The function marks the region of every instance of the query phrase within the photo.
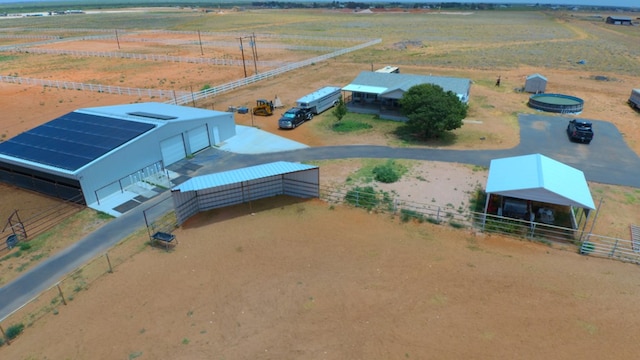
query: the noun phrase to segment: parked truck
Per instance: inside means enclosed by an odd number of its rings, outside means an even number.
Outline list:
[[[628,102],[630,105],[632,107],[636,109],[640,110],[640,89],[633,89],[632,91],[629,99]]]
[[[297,100],[297,107],[303,109],[309,110],[312,114],[317,115],[338,104],[342,96],[341,89],[340,87],[327,86],[317,90]]]

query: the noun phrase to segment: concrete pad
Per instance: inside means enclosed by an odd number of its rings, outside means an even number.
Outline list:
[[[246,154],[254,154],[276,152],[299,149],[307,148],[308,146],[304,144],[278,136],[256,128],[247,126],[236,125],[236,135],[220,144],[217,147],[221,150],[235,153]]]

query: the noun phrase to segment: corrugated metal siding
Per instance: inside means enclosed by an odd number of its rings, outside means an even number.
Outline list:
[[[172,194],[179,225],[199,211],[204,211],[248,202],[279,195],[287,195],[305,198],[319,197],[319,168],[315,166],[284,162],[278,162],[194,178],[172,189]],[[194,212],[194,197],[197,204],[197,211]],[[290,172],[282,172],[286,170]]]
[[[172,197],[174,205],[175,212],[178,224],[182,224],[188,219],[199,212],[197,194],[194,192],[180,193],[182,192],[176,192],[172,193]]]

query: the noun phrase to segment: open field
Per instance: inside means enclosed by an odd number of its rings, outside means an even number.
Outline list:
[[[637,296],[637,266],[577,256],[572,248],[551,247],[424,224],[405,224],[385,216],[325,204],[281,198],[255,204],[251,212],[244,206],[201,214],[177,231],[181,244],[170,254],[144,247],[145,235],[129,239],[132,258],[76,295],[72,302],[37,321],[13,345],[0,348],[1,358],[240,358],[474,358],[632,358],[639,350],[635,337],[638,320],[632,299]],[[640,29],[610,27],[580,14],[528,12],[480,12],[464,15],[425,13],[364,14],[295,10],[210,13],[166,9],[161,12],[106,14],[1,21],[0,25],[18,35],[57,35],[68,39],[37,48],[241,59],[237,37],[256,33],[260,60],[297,61],[322,54],[318,47],[348,47],[356,42],[335,39],[383,39],[381,44],[285,74],[196,104],[204,108],[224,110],[229,106],[251,106],[257,98],[280,98],[287,107],[301,96],[325,85],[346,86],[360,71],[397,64],[402,72],[472,78],[469,121],[449,141],[410,145],[393,136],[393,124],[377,124],[372,131],[339,135],[330,130],[331,115],[327,113],[293,131],[278,131],[276,119],[236,115],[236,123],[255,126],[309,145],[369,144],[470,149],[510,148],[518,143],[517,113],[534,112],[525,106],[529,96],[518,92],[528,74],[541,73],[550,80],[546,91],[570,94],[586,100],[582,117],[610,121],[619,128],[630,147],[640,155],[640,116],[625,104],[631,89],[640,87]],[[34,53],[23,50],[0,52],[0,75],[133,87],[196,91],[243,77],[242,67]],[[145,101],[149,99],[0,83],[4,117],[0,125],[2,140],[77,108]],[[404,180],[384,190],[427,202],[468,203],[468,192],[486,175],[464,166],[412,161],[410,175],[427,181]],[[604,199],[595,233],[627,238],[629,224],[640,224],[639,190],[591,183],[594,200]],[[368,161],[330,161],[322,165],[321,182],[342,184]],[[4,201],[0,211],[2,218],[23,203],[33,208],[39,197],[6,187],[0,189],[17,202]],[[5,282],[19,274],[26,257],[0,260],[1,279]],[[72,231],[45,253],[53,253],[82,237],[83,231]],[[99,226],[98,215],[88,215],[87,223]],[[204,56],[199,51],[197,30],[202,36]],[[111,39],[87,39],[94,35],[111,35]],[[445,184],[453,178],[464,178],[461,184]],[[89,231],[92,227],[74,223],[74,227]],[[502,87],[494,87],[496,76],[501,76]],[[114,29],[118,29],[121,45],[116,44]]]

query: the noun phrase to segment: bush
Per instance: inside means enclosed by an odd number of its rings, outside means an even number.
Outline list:
[[[6,331],[5,334],[6,334],[6,338],[10,340],[14,339],[22,333],[24,329],[24,324],[20,323],[19,324],[15,324],[10,326]]]
[[[400,212],[400,217],[402,222],[408,222],[415,219],[416,220],[421,223],[425,221],[425,216],[422,214],[418,212],[413,210],[401,209]]]
[[[30,249],[31,249],[32,245],[30,243],[26,242],[20,242],[19,245],[19,249],[22,251],[26,251]]]
[[[383,165],[376,166],[373,170],[374,178],[377,181],[385,183],[393,183],[399,180],[400,176],[388,162],[387,164]]]
[[[377,197],[374,189],[370,186],[365,187],[361,187],[357,186],[347,192],[345,199],[346,202],[357,207],[362,207],[371,210],[378,205],[379,201]]]

